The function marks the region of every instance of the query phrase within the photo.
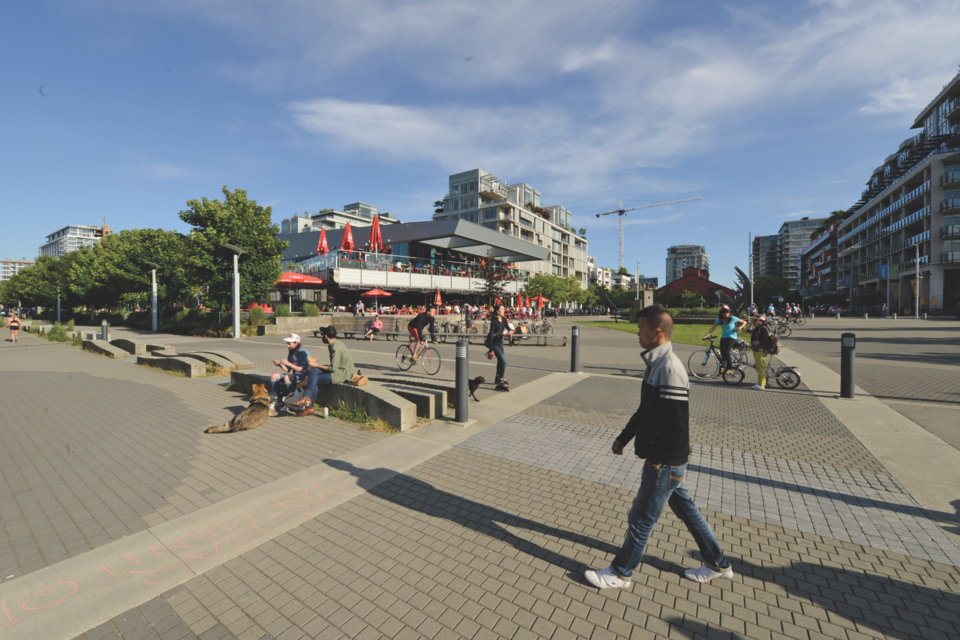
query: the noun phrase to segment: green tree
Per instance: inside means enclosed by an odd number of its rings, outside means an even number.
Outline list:
[[[826,218],[810,236],[811,241],[815,240],[828,230],[832,225],[843,221],[847,217],[847,212],[843,210],[835,210]]]
[[[264,208],[248,198],[245,190],[237,189],[231,192],[228,187],[223,186],[224,200],[191,200],[187,202],[188,209],[180,212],[180,218],[192,226],[191,234],[187,239],[187,253],[190,257],[190,278],[197,283],[203,283],[207,288],[207,301],[212,308],[226,309],[232,306],[233,253],[221,248],[226,242],[246,251],[239,264],[241,288],[240,293],[241,307],[261,299],[274,286],[282,271],[281,264],[282,252],[289,244],[277,238],[279,227],[271,222],[271,207]]]
[[[586,237],[587,232],[586,228],[581,227],[578,231],[578,235],[584,238]]]
[[[506,282],[505,279],[505,264],[502,260],[495,258],[488,253],[480,272],[480,276],[483,282],[479,295],[480,299],[487,304],[492,305],[499,299],[508,306],[510,306],[508,301],[505,297]]]
[[[785,278],[773,276],[762,276],[755,279],[754,284],[754,300],[761,308],[765,308],[776,297],[783,296],[787,301],[789,288],[795,284],[789,278]],[[779,301],[774,304],[779,307]]]
[[[433,204],[435,213],[443,213],[444,209],[443,207],[444,205],[442,198],[441,200],[435,201]]]
[[[617,275],[629,275],[629,273],[626,267],[618,267],[620,268],[616,271]]]

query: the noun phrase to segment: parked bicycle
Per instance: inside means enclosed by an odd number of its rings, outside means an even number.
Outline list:
[[[723,361],[718,345],[713,342],[719,338],[715,336],[710,336],[704,339],[709,341],[709,346],[690,355],[688,359],[688,368],[691,375],[700,380],[705,380],[717,377],[720,373],[720,368]],[[731,349],[730,356],[733,369],[739,369],[746,361],[747,342],[739,338]]]
[[[396,362],[401,371],[408,371],[415,363],[413,346],[418,346],[417,357],[424,371],[429,375],[435,375],[441,367],[441,359],[438,351],[432,347],[425,345],[421,346],[411,339],[409,344],[402,345],[397,349],[396,356]]]
[[[783,366],[775,370],[771,365],[767,369],[767,375],[768,387],[771,380],[776,381],[777,385],[784,389],[792,390],[799,386],[801,379],[796,366],[789,367]],[[753,366],[745,361],[735,368],[723,373],[722,378],[725,383],[732,385],[739,385],[743,380],[747,369]]]

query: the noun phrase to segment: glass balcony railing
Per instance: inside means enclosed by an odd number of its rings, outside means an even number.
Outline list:
[[[944,239],[953,238],[960,238],[960,225],[945,225],[941,228],[940,233],[940,238]]]
[[[928,181],[906,194],[888,206],[878,212],[852,230],[848,232],[838,239],[839,244],[851,238],[861,231],[870,227],[884,217],[902,207],[914,199],[926,192],[930,189],[930,181]]]
[[[940,262],[943,264],[960,263],[960,252],[941,252],[941,258]]]
[[[941,186],[945,186],[949,185],[960,184],[960,171],[949,171],[942,174],[940,182]]]
[[[900,264],[900,271],[910,270],[916,268],[916,259],[911,259],[913,260],[908,260]],[[920,256],[919,262],[921,266],[929,264],[929,256]]]
[[[941,212],[955,210],[960,210],[960,198],[947,198],[941,203],[940,208]]]

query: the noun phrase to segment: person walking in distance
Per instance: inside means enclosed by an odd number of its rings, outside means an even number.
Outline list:
[[[732,363],[730,355],[732,347],[736,343],[738,336],[738,331],[746,326],[747,322],[732,315],[729,305],[721,305],[717,320],[703,339],[706,340],[714,331],[718,325],[722,327],[722,331],[720,343],[720,351],[724,369],[723,374],[732,369]]]
[[[506,334],[508,338],[512,338],[513,333],[505,317],[505,307],[502,303],[494,306],[489,330],[484,343],[488,350],[494,354],[497,360],[497,365],[495,382],[497,391],[509,391],[509,384],[505,377],[506,361],[503,348],[503,339]]]
[[[21,327],[21,321],[19,316],[16,311],[12,311],[11,316],[7,324],[10,331],[11,339],[11,343],[17,343],[19,331]]]
[[[626,445],[634,439],[636,456],[644,460],[640,487],[628,516],[624,543],[607,569],[585,571],[584,577],[590,584],[601,589],[630,588],[632,572],[639,566],[654,526],[667,504],[685,525],[698,546],[703,562],[700,568],[687,570],[684,575],[692,581],[707,582],[716,578],[732,578],[733,572],[730,561],[723,554],[711,528],[688,493],[685,478],[690,449],[689,434],[689,383],[685,367],[673,351],[670,339],[673,328],[673,317],[662,305],[653,305],[642,310],[638,315],[638,335],[641,346],[645,349],[641,354],[647,368],[642,382],[640,406],[612,445],[613,455],[622,455]]]
[[[764,390],[766,385],[766,379],[768,359],[767,347],[770,336],[769,330],[766,325],[766,317],[762,315],[754,318],[750,333],[751,337],[751,345],[754,355],[755,368],[759,381],[750,388],[754,390]]]

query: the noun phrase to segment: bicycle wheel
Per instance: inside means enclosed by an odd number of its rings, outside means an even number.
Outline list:
[[[792,329],[786,325],[779,325],[776,330],[776,334],[781,337],[788,337],[792,334]]]
[[[403,371],[406,371],[410,369],[413,363],[413,353],[409,345],[401,345],[396,352],[396,363],[399,369]]]
[[[796,323],[798,326],[802,326],[805,322],[805,318],[802,316],[798,316],[796,319]]]
[[[724,372],[722,375],[723,382],[730,385],[737,385],[741,383],[745,376],[745,372],[744,367],[741,366]]]
[[[776,382],[781,388],[788,389],[794,389],[798,387],[801,381],[800,375],[797,371],[790,369],[778,371],[775,375]]]
[[[421,364],[425,372],[430,375],[435,375],[439,370],[441,366],[441,359],[437,350],[431,347],[427,347],[423,352],[420,357]]]
[[[545,335],[553,335],[554,331],[553,330],[553,326],[548,324],[547,324],[542,328],[542,333]]]
[[[703,350],[694,352],[688,359],[688,368],[691,374],[695,377],[702,380],[713,378],[718,375],[720,366],[719,361],[708,348]]]

